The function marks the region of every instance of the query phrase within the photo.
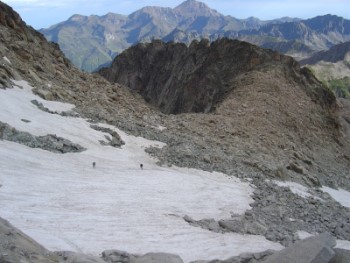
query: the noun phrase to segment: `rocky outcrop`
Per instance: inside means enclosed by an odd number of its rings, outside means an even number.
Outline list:
[[[62,251],[58,252],[55,252],[56,255],[60,257],[62,261],[59,262],[61,263],[103,263],[107,262],[102,259],[102,258],[90,255],[68,251]]]
[[[98,131],[102,131],[102,132],[110,134],[111,137],[107,136],[105,136],[105,137],[108,142],[107,144],[105,141],[103,141],[99,142],[103,145],[109,145],[113,147],[120,147],[126,143],[121,139],[121,138],[118,133],[108,128],[101,127],[97,125],[91,125],[90,127]]]
[[[208,40],[194,41],[188,48],[185,44],[164,43],[160,41],[154,41],[149,44],[139,44],[127,50],[117,57],[109,68],[100,69],[99,73],[111,82],[116,82],[128,86],[131,90],[139,92],[146,101],[158,107],[162,112],[174,114],[188,112],[210,112],[233,91],[234,87],[233,83],[237,77],[253,70],[272,67],[283,68],[286,74],[297,81],[302,82],[307,93],[312,94],[312,85],[318,88],[315,98],[322,94],[321,103],[330,106],[335,104],[335,97],[315,79],[312,75],[300,70],[297,62],[290,57],[279,54],[270,50],[265,50],[253,45],[236,40],[220,39],[210,44]]]
[[[7,124],[0,122],[0,140],[6,140],[11,141],[25,145],[32,148],[38,148],[56,153],[80,152],[86,150],[82,146],[73,143],[66,139],[51,134],[43,136],[34,136],[27,132],[22,132],[12,127]],[[22,120],[25,122],[30,122],[27,120]]]
[[[11,7],[3,4],[1,4],[0,7],[0,24],[7,27],[17,30],[21,31],[25,28],[25,24],[22,20],[20,16],[15,12],[13,10]]]
[[[330,235],[326,233],[300,241],[295,244],[268,257],[264,262],[267,263],[283,262],[284,263],[296,263],[294,262],[303,263],[328,263],[334,257],[335,253],[332,248],[336,245],[336,240]]]
[[[179,256],[167,253],[148,253],[144,255],[136,255],[130,254],[124,251],[114,250],[107,250],[102,253],[102,257],[106,262],[111,263],[166,263],[164,262],[171,263],[183,263],[183,261]]]

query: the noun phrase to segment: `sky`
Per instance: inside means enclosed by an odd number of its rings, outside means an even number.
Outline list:
[[[157,0],[98,0],[58,0],[54,1],[50,0],[1,0],[14,8],[22,17],[27,24],[37,29],[50,27],[50,26],[66,20],[74,14],[89,15],[104,15],[109,12],[127,15],[145,6],[150,6],[175,7],[185,0],[169,0],[165,1]],[[267,20],[284,17],[296,17],[304,19],[329,14],[341,16],[350,20],[350,0],[251,0],[200,0],[211,8],[216,10],[225,15],[230,15],[237,18],[243,19],[253,16],[263,20]]]
[[[118,0],[120,1],[112,0],[47,0],[1,0],[11,6],[19,13],[27,24],[37,29],[46,28],[52,25],[66,20],[74,14],[89,15],[103,15],[110,12],[127,15],[145,6],[150,6],[175,7],[185,0]],[[242,19],[253,16],[263,20],[267,20],[284,17],[296,17],[304,19],[314,17],[320,15],[331,14],[341,16],[350,20],[350,0],[200,0],[212,8],[225,15],[230,15],[234,17]]]

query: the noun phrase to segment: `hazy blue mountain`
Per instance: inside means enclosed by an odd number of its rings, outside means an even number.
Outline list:
[[[279,23],[273,23],[262,26],[260,29],[241,31],[240,35],[244,37],[251,36],[266,37],[271,38],[276,41],[298,41],[309,47],[314,51],[318,51],[327,49],[334,45],[342,43],[350,40],[350,21],[340,17],[329,15],[319,16],[311,19],[291,22]]]
[[[127,16],[111,13],[101,16],[88,16],[74,15],[66,21],[41,30],[48,40],[58,43],[65,54],[77,67],[87,71],[93,71],[103,64],[110,63],[115,56],[127,48],[139,42],[148,42],[154,39],[161,39],[165,41],[183,42],[188,44],[193,40],[199,40],[205,37],[211,41],[224,37],[242,40],[278,51],[302,59],[315,52],[327,49],[334,45],[350,40],[350,21],[337,16],[325,15],[306,20],[286,17],[268,21],[263,21],[253,17],[245,19],[237,19],[231,16],[225,16],[205,4],[195,0],[187,0],[175,8],[153,7],[145,7]]]
[[[336,63],[340,61],[343,61],[350,62],[350,42],[344,42],[346,43],[339,44],[332,47],[328,50],[318,52],[314,54],[314,55],[307,59],[300,61],[301,64],[307,64],[312,65],[322,61]]]

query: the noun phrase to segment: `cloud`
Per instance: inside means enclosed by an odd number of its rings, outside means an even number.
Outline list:
[[[61,7],[70,5],[73,3],[75,5],[79,3],[85,2],[86,3],[88,1],[80,0],[71,1],[67,0],[58,0],[54,1],[50,0],[4,0],[3,2],[15,7],[27,7],[31,8],[42,7]]]

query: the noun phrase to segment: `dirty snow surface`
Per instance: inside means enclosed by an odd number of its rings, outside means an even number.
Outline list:
[[[33,94],[30,87],[24,82],[16,82],[17,88],[4,90],[0,90],[0,120],[21,131],[26,131],[34,135],[54,134],[79,144],[88,150],[80,153],[57,154],[39,149],[34,149],[12,142],[0,140],[0,216],[6,219],[50,250],[69,250],[97,255],[108,249],[124,250],[130,253],[166,252],[180,255],[185,262],[201,259],[224,259],[245,252],[256,252],[268,249],[282,249],[280,245],[266,240],[265,237],[234,234],[220,234],[191,226],[182,219],[186,215],[198,220],[206,218],[225,219],[229,218],[231,213],[242,214],[249,208],[249,203],[253,202],[251,195],[252,189],[249,184],[219,173],[210,173],[192,169],[183,169],[175,167],[160,167],[143,150],[152,144],[162,148],[162,143],[146,140],[142,138],[130,136],[114,128],[126,143],[121,149],[101,145],[99,140],[105,140],[105,134],[90,128],[90,124],[84,119],[68,117],[43,112],[29,101],[36,99],[49,109],[62,110],[70,110],[73,106],[43,100]],[[144,169],[140,170],[140,163],[144,164]],[[92,167],[92,162],[96,162],[96,168]],[[31,122],[22,122],[22,118]]]
[[[301,197],[306,198],[313,196],[308,192],[308,188],[300,184],[293,182],[285,182],[274,180],[273,182],[277,185],[281,187],[287,187],[295,194]]]

